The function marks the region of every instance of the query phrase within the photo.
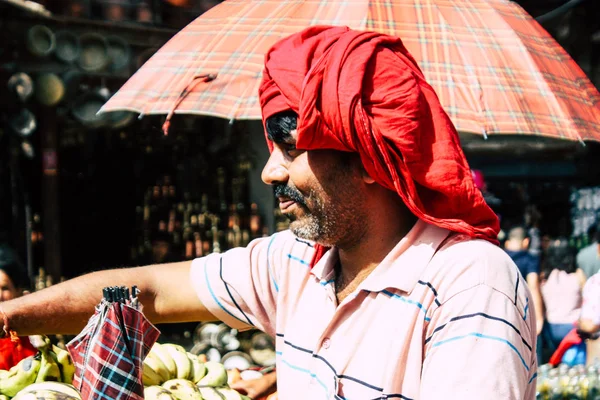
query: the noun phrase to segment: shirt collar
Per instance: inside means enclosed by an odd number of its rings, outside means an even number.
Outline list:
[[[409,294],[417,283],[422,273],[441,244],[448,236],[450,231],[427,223],[419,219],[406,236],[402,238],[359,287],[371,291],[380,291],[386,288],[394,287]],[[338,250],[334,247],[326,253],[312,269],[311,273],[320,281],[329,281],[335,277],[334,267],[338,260]]]

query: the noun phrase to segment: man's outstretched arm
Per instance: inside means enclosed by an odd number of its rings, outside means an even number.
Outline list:
[[[153,323],[203,321],[217,320],[202,304],[193,288],[190,278],[191,261],[176,263],[100,271],[84,275],[53,286],[49,288],[6,302],[0,303],[0,308],[7,316],[9,328],[20,335],[43,334],[75,334],[81,331],[94,311],[94,307],[99,303],[102,297],[102,288],[109,286],[137,286],[141,291],[139,298],[143,306],[143,312]],[[3,327],[2,315],[0,311],[0,333]]]

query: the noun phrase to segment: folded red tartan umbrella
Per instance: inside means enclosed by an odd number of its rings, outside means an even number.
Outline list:
[[[66,345],[76,367],[76,372],[73,384],[80,392],[84,400],[98,399],[115,400],[143,400],[142,362],[161,333],[146,319],[141,310],[141,305],[137,299],[137,289],[132,288],[133,296],[129,298],[128,289],[122,288],[105,288],[104,293],[105,297],[96,308],[96,311],[80,334]]]

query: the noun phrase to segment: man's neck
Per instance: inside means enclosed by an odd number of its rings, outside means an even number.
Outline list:
[[[339,263],[336,273],[336,290],[339,303],[357,288],[391,251],[403,237],[407,235],[417,221],[416,217],[410,215],[402,220],[401,223],[376,226],[376,231],[365,234],[359,241],[351,245],[338,247]]]

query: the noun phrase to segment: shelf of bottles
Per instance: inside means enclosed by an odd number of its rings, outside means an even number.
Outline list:
[[[214,253],[219,253],[231,248],[245,246],[252,240],[270,234],[268,227],[263,225],[263,219],[259,213],[258,204],[249,202],[247,197],[248,185],[245,167],[236,168],[244,173],[228,178],[226,169],[221,167],[216,169],[216,193],[202,193],[199,197],[195,197],[189,192],[184,190],[182,194],[171,175],[160,176],[154,186],[148,188],[144,196],[143,203],[136,207],[136,222],[138,236],[131,250],[132,261],[143,262],[159,262],[188,260]],[[160,257],[153,253],[153,248],[158,242],[169,247],[169,257]]]
[[[573,246],[578,249],[585,247],[594,240],[588,236],[588,230],[600,220],[600,186],[590,187],[580,188],[572,192],[570,198],[572,206],[571,211],[571,215],[573,230],[571,241]]]

